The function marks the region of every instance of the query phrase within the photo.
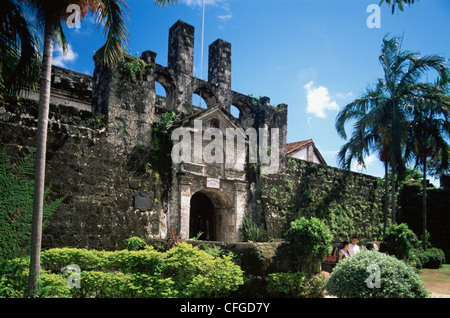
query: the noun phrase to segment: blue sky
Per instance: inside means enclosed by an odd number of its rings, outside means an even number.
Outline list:
[[[232,89],[241,93],[270,97],[272,106],[282,103],[288,104],[288,124],[287,141],[292,142],[311,138],[329,165],[336,166],[336,154],[345,141],[338,137],[334,127],[335,119],[340,109],[363,93],[365,89],[383,75],[378,59],[382,40],[386,34],[403,36],[402,49],[419,52],[424,55],[435,54],[450,58],[450,0],[420,0],[401,12],[391,13],[391,8],[384,4],[380,8],[380,28],[368,28],[367,19],[374,13],[366,8],[371,4],[379,4],[379,0],[206,0],[203,69],[203,78],[207,79],[208,45],[219,38],[231,43],[232,53]],[[128,46],[132,54],[146,50],[151,50],[157,53],[156,63],[167,66],[168,29],[179,19],[195,26],[194,75],[200,77],[202,14],[202,0],[181,0],[179,4],[158,8],[152,0],[126,0],[130,8],[129,19],[126,24],[130,33]],[[93,74],[94,64],[92,58],[93,52],[104,43],[102,29],[95,26],[91,17],[82,20],[80,28],[66,29],[65,33],[71,48],[64,57],[56,47],[53,63],[85,74]],[[355,170],[375,176],[383,176],[385,170],[375,157],[367,158],[367,170]]]

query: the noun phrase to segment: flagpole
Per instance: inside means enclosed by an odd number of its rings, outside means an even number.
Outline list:
[[[203,80],[203,57],[204,39],[204,24],[205,6],[205,0],[203,0],[202,11],[202,32],[201,49],[201,67],[200,65],[201,72],[200,79]],[[200,101],[199,106],[201,106],[201,90],[200,93]]]

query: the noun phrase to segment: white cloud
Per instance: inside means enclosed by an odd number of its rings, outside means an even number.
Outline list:
[[[53,53],[53,57],[52,64],[58,66],[62,67],[66,67],[66,63],[74,62],[77,59],[78,55],[72,48],[70,44],[68,44],[68,47],[66,52],[64,53],[62,48],[58,43],[55,48]]]
[[[232,18],[233,17],[231,13],[226,13],[228,14],[220,15],[219,14],[218,19],[223,22],[228,20]]]
[[[224,0],[205,0],[205,7],[208,6],[215,6],[220,8],[220,9],[224,10],[224,13],[217,16],[217,17],[220,22],[224,22],[230,20],[233,16],[229,6]],[[181,1],[188,6],[193,7],[200,7],[200,9],[203,5],[203,0],[185,0]]]
[[[363,170],[367,170],[370,164],[377,161],[377,156],[375,155],[369,155],[371,156],[367,157],[364,159],[365,165],[366,168],[359,164],[355,161],[351,170],[354,171],[358,172],[362,172]]]
[[[335,100],[332,100],[326,87],[322,86],[315,87],[313,86],[314,82],[311,81],[303,87],[307,90],[307,105],[306,112],[311,113],[318,117],[322,118],[326,118],[326,111],[331,110],[339,110],[339,107]]]
[[[350,92],[346,94],[342,93],[337,93],[336,96],[338,98],[346,99],[347,98],[353,97],[353,94],[354,93]]]

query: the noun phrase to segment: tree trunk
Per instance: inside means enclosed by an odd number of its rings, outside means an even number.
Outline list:
[[[396,203],[395,184],[395,170],[393,167],[391,170],[391,203],[392,221],[395,225],[396,223]]]
[[[54,25],[46,20],[42,67],[41,71],[40,94],[38,116],[38,122],[35,169],[34,200],[33,209],[30,254],[30,269],[28,287],[28,293],[31,298],[38,293],[38,287],[37,283],[40,272],[40,258],[42,234],[42,222],[44,193],[46,148],[48,119],[50,97],[51,81],[51,71],[53,47],[54,29]]]
[[[423,164],[423,180],[422,184],[423,188],[422,199],[422,216],[423,220],[422,231],[422,239],[423,249],[426,249],[426,234],[427,220],[427,216],[426,197],[427,197],[426,190],[426,161],[424,161]]]
[[[388,190],[389,192],[388,177],[388,164],[386,161],[384,162],[385,168],[384,188],[384,230],[383,230],[385,235],[386,232],[388,215],[388,205],[389,197]]]

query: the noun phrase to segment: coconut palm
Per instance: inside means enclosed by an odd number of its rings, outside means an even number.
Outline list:
[[[37,284],[40,268],[40,255],[42,231],[42,217],[45,171],[45,160],[50,92],[53,45],[55,40],[66,50],[67,44],[61,23],[68,18],[66,11],[70,4],[78,5],[81,9],[80,20],[84,18],[88,12],[96,14],[98,24],[104,23],[106,42],[94,55],[95,62],[110,67],[122,60],[122,45],[127,37],[127,30],[124,23],[128,6],[124,0],[17,0],[28,5],[35,9],[39,26],[44,30],[43,56],[42,61],[38,118],[35,177],[35,186],[31,243],[29,287],[29,295],[34,296],[38,290]],[[156,0],[155,4],[163,6],[179,0]]]
[[[67,18],[66,10],[69,4],[76,4],[80,6],[80,20],[89,12],[97,14],[97,22],[104,22],[106,37],[106,43],[96,53],[93,59],[106,65],[112,65],[120,60],[122,43],[126,38],[126,29],[124,25],[124,9],[128,6],[121,0],[22,0],[18,1],[31,6],[35,10],[38,24],[44,31],[43,53],[40,84],[37,139],[36,152],[34,204],[33,210],[30,259],[29,292],[30,297],[38,292],[37,282],[40,270],[40,255],[42,231],[42,219],[45,173],[45,160],[50,93],[51,73],[53,46],[55,39],[66,49],[67,45],[63,31],[61,22]]]
[[[414,0],[381,0],[380,5],[384,2],[386,1],[387,5],[391,5],[392,3],[392,14],[394,13],[396,6],[402,11],[403,11],[404,7],[404,5],[410,5],[414,3],[416,1]],[[416,0],[418,1],[420,0]]]
[[[448,82],[449,75],[445,58],[435,55],[421,57],[416,53],[401,50],[401,44],[399,36],[390,38],[386,36],[383,40],[381,52],[379,60],[384,72],[384,78],[379,78],[374,89],[369,89],[359,98],[344,107],[337,116],[335,126],[338,133],[342,138],[346,139],[345,125],[350,121],[355,121],[352,138],[341,148],[338,158],[340,165],[349,169],[352,160],[356,158],[358,163],[364,164],[363,157],[376,150],[384,162],[389,164],[391,171],[391,205],[392,221],[396,223],[395,182],[396,175],[403,176],[406,170],[405,163],[405,148],[411,123],[411,114],[416,104],[436,105],[436,101],[441,99],[441,96],[430,90],[422,81],[424,75],[430,70],[436,70],[439,83]]]
[[[387,226],[389,191],[387,179],[390,162],[389,159],[389,150],[391,138],[387,128],[384,123],[389,121],[388,114],[385,109],[386,105],[384,103],[386,98],[381,98],[383,95],[383,81],[379,79],[374,89],[369,88],[362,96],[346,106],[340,113],[336,120],[336,128],[340,136],[345,139],[347,138],[344,125],[347,121],[352,119],[356,121],[352,135],[348,142],[343,145],[338,154],[338,165],[350,171],[352,161],[355,159],[360,166],[365,167],[364,158],[372,152],[377,152],[380,161],[384,162],[385,172],[384,212],[384,230]]]
[[[4,0],[0,2],[0,87],[5,94],[16,95],[23,89],[33,89],[36,85],[38,80],[40,67],[39,62],[40,56],[39,47],[39,43],[36,31],[30,23],[27,16],[22,9],[14,0]]]
[[[447,86],[441,82],[437,85],[427,85],[435,96],[441,96],[441,100],[436,104],[416,103],[413,112],[413,121],[410,130],[409,138],[406,149],[405,157],[414,159],[416,164],[422,168],[423,181],[422,182],[422,240],[423,248],[426,249],[426,238],[427,214],[426,200],[427,196],[426,191],[427,186],[426,182],[428,161],[433,159],[434,173],[437,175],[447,170],[450,166],[449,157],[449,145],[447,141],[450,136],[450,123],[449,119],[450,107],[450,98],[441,88]]]

